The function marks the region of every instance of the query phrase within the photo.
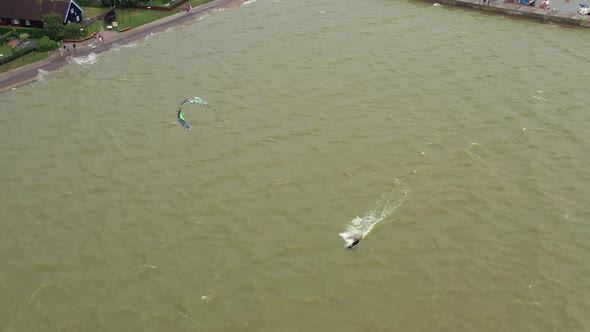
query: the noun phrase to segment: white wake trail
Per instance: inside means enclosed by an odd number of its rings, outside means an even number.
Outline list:
[[[346,241],[346,247],[351,246],[356,239],[364,239],[373,229],[376,225],[394,213],[396,209],[400,207],[411,195],[411,191],[409,189],[404,187],[400,180],[396,179],[395,182],[395,187],[389,192],[383,194],[380,200],[376,203],[376,207],[361,217],[358,216],[352,219],[345,231],[339,234]]]

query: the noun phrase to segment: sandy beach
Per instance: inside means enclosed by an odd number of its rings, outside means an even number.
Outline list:
[[[17,86],[32,82],[38,79],[40,70],[47,71],[53,71],[68,65],[67,56],[75,56],[77,57],[86,56],[92,53],[98,54],[110,49],[115,45],[126,44],[142,38],[151,33],[160,32],[172,27],[188,23],[195,19],[195,17],[201,16],[212,10],[233,8],[243,4],[247,0],[216,0],[194,8],[188,13],[181,11],[175,14],[121,33],[112,31],[103,31],[104,38],[104,42],[96,42],[92,39],[82,42],[76,44],[76,51],[62,56],[58,50],[54,51],[48,58],[22,67],[16,68],[7,72],[0,74],[0,91],[8,90]],[[73,43],[66,43],[71,50]]]

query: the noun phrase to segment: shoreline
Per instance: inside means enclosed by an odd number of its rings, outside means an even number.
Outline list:
[[[162,32],[169,28],[177,26],[191,22],[197,17],[205,14],[211,10],[236,8],[248,0],[214,0],[205,4],[193,8],[190,13],[180,12],[129,30],[121,33],[117,32],[109,37],[103,42],[94,47],[89,47],[88,44],[92,43],[92,39],[88,41],[79,43],[75,55],[77,57],[86,56],[92,53],[99,54],[109,50],[118,45],[127,44],[142,38],[152,33]],[[39,70],[50,72],[57,70],[68,65],[67,56],[61,56],[56,49],[48,58],[0,74],[0,91],[5,91],[39,80]]]

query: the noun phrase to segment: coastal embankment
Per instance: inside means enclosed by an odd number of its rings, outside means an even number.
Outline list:
[[[91,39],[77,44],[74,56],[79,57],[88,55],[92,53],[97,54],[107,51],[118,45],[126,44],[142,38],[152,33],[162,32],[171,27],[189,23],[197,17],[205,15],[214,10],[232,8],[243,4],[247,0],[216,0],[194,8],[188,13],[183,11],[178,13],[124,32],[119,33],[115,32],[111,33],[105,38],[103,42],[96,43]],[[66,56],[62,56],[58,51],[54,51],[52,55],[43,60],[0,74],[0,91],[7,90],[17,86],[32,82],[38,79],[41,71],[53,71],[63,67],[69,63]]]
[[[544,9],[536,7],[506,2],[502,0],[491,0],[485,4],[483,0],[423,0],[423,1],[473,9],[503,15],[511,16],[526,19],[536,20],[545,23],[553,23],[568,26],[575,26],[579,27],[590,28],[590,15],[582,15],[578,13],[566,12],[561,12],[551,9]]]

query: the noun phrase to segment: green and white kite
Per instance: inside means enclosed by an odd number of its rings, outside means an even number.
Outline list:
[[[177,109],[177,119],[179,123],[184,129],[189,130],[192,128],[190,124],[184,119],[184,116],[182,112],[182,108],[187,105],[190,104],[197,104],[205,106],[209,108],[211,106],[206,101],[198,97],[189,97],[184,100]]]

